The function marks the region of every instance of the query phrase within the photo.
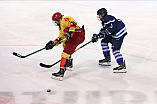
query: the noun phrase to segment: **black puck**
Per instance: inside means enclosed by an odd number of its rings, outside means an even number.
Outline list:
[[[48,88],[47,92],[51,92],[50,88],[49,90]]]

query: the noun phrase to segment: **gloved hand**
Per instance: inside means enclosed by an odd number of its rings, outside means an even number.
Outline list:
[[[93,43],[98,41],[98,35],[97,34],[93,34],[91,41],[93,42]]]
[[[46,45],[45,48],[46,50],[50,50],[51,49],[55,46],[53,41],[49,41]]]
[[[66,31],[65,35],[66,33],[66,39],[67,41],[72,39],[72,36],[71,35],[73,32]]]
[[[100,31],[99,30],[98,38],[104,38],[104,37],[106,33],[104,29],[102,27]]]

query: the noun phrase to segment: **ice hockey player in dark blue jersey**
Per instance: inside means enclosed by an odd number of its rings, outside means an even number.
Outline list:
[[[93,43],[98,41],[99,38],[102,38],[101,43],[102,48],[103,52],[103,54],[105,58],[101,60],[99,60],[99,65],[106,65],[110,66],[111,64],[111,60],[110,51],[108,43],[111,43],[112,45],[112,52],[119,66],[115,68],[113,68],[113,72],[115,73],[120,72],[127,72],[126,68],[125,61],[123,58],[122,53],[121,55],[120,51],[123,41],[124,37],[128,34],[127,33],[125,25],[122,21],[123,20],[117,19],[113,16],[108,14],[107,10],[104,8],[102,8],[97,11],[98,20],[99,19],[101,21],[102,27],[99,33],[100,34],[93,34],[92,39],[91,39]]]

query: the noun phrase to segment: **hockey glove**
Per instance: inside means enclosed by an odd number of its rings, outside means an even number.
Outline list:
[[[104,29],[102,27],[100,31],[99,30],[98,38],[104,38],[105,34],[106,34]]]
[[[97,34],[93,34],[91,41],[93,42],[93,43],[98,41],[98,35]]]
[[[66,33],[66,40],[68,41],[72,39],[72,36],[73,32],[66,31],[65,35]]]
[[[53,41],[49,41],[46,45],[45,48],[46,50],[50,50],[51,49],[55,46]]]

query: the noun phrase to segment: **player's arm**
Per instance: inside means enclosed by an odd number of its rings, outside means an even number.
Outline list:
[[[61,30],[60,28],[59,30],[60,32],[59,37],[57,37],[54,41],[50,40],[46,45],[46,47],[45,45],[46,50],[50,50],[51,49],[55,46],[57,46],[63,42],[63,40],[61,43],[60,41],[64,39],[66,37],[62,34],[64,34]],[[60,43],[54,44],[57,42],[58,42]]]
[[[45,47],[47,51],[48,50],[49,50],[53,48],[53,47],[58,45],[62,43],[62,42],[59,41],[63,40],[59,37],[57,38],[53,41],[51,40],[47,43]],[[60,42],[56,44],[55,45],[56,42]]]
[[[62,40],[63,39],[59,37],[57,38],[52,42],[56,43],[56,46],[62,43],[64,41],[60,42]],[[57,42],[59,42],[58,44]]]

